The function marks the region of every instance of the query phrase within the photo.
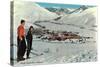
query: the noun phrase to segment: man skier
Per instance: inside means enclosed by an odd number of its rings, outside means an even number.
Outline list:
[[[23,58],[24,54],[25,54],[26,48],[25,35],[25,31],[24,27],[25,23],[25,20],[21,20],[21,22],[19,23],[21,23],[19,27],[18,25],[17,32],[17,36],[18,34],[17,39],[17,45],[18,43],[17,48],[17,61],[25,60],[25,58]]]

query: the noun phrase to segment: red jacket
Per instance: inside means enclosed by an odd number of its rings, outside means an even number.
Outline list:
[[[20,39],[24,36],[25,38],[25,30],[23,26],[21,25],[20,25],[17,30],[17,33]]]

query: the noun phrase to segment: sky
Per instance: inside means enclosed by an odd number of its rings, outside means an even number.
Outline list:
[[[78,5],[72,4],[63,4],[51,3],[47,3],[39,2],[35,2],[38,4],[43,7],[55,7],[68,8],[79,8],[81,6],[83,5],[79,5],[77,4]]]

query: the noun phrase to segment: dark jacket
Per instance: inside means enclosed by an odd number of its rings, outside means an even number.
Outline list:
[[[29,30],[26,36],[26,37],[28,43],[32,43],[32,38],[33,40],[32,34]]]

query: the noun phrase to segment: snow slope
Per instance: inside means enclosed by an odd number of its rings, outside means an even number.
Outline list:
[[[80,25],[85,26],[83,25],[90,26],[97,24],[96,23],[96,17],[97,13],[96,15],[97,11],[97,8],[96,7],[92,7],[90,8],[89,8],[80,13],[73,13],[65,16],[61,18],[58,22],[62,23],[71,24]]]
[[[36,55],[31,53],[31,58],[29,59],[24,60],[26,61],[22,61],[18,63],[15,63],[15,66],[18,67],[16,66],[31,65],[46,64],[51,64],[60,63],[64,63],[79,62],[90,62],[97,61],[97,55],[96,50],[97,52],[96,47],[97,49],[96,42],[91,41],[84,43],[80,44],[70,43],[60,42],[56,43],[58,42],[55,43],[42,41],[41,40],[37,41],[39,40],[35,41],[33,38],[33,45],[32,45],[34,50],[31,51],[33,52],[34,54],[34,52],[38,54],[43,53],[43,55],[38,56]]]
[[[15,1],[14,4],[14,17],[16,18],[17,17],[19,19],[25,19],[29,21],[33,22],[37,20],[48,20],[56,18],[57,16],[59,16],[54,13],[50,12],[37,4],[33,2],[25,2],[21,1],[23,2],[17,1]],[[41,18],[40,19],[40,17],[41,17]],[[16,19],[15,18],[15,20],[16,20]]]
[[[54,22],[52,21],[46,23],[44,22],[38,23],[41,25],[46,27],[46,29],[58,31],[66,31],[71,32],[69,31],[76,32],[80,32],[78,33],[82,36],[90,36],[95,37],[95,34],[96,28],[92,26],[94,25],[97,25],[96,19],[96,15],[97,11],[96,13],[97,8],[96,7],[92,7],[90,8],[89,8],[80,13],[75,13],[69,14],[65,16],[61,16],[63,17],[59,20]]]
[[[15,38],[13,39],[17,40],[15,39],[16,37],[17,32],[17,28],[20,24],[20,20],[23,19],[25,19],[26,23],[25,28],[29,28],[30,25],[34,25],[32,26],[37,28],[37,26],[32,24],[34,23],[34,22],[38,20],[48,20],[53,19],[57,17],[58,17],[58,15],[52,12],[50,12],[44,8],[33,2],[17,1],[14,1],[14,13],[13,11],[14,15],[14,34]],[[15,40],[14,42],[16,42]]]

